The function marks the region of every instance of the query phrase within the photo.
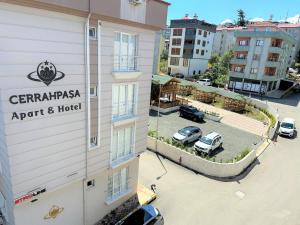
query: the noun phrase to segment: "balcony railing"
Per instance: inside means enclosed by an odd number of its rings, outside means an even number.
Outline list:
[[[119,72],[125,72],[136,71],[137,69],[137,56],[121,55],[115,55],[114,58],[114,71]]]
[[[118,119],[122,118],[133,117],[135,115],[135,111],[136,103],[134,102],[130,103],[126,102],[122,102],[118,103],[114,103],[113,106],[113,111],[112,109],[113,114],[113,116],[112,114],[113,119]]]

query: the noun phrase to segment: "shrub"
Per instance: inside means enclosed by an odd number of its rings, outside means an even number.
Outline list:
[[[150,130],[148,132],[148,136],[153,137],[155,137],[156,138],[158,133],[156,132],[158,131]]]
[[[237,162],[241,160],[246,156],[247,156],[250,151],[250,148],[248,147],[246,147],[241,153],[234,158],[234,161]]]
[[[270,119],[271,123],[269,126],[271,127],[275,127],[276,122],[276,118],[269,112],[265,109],[260,109],[261,113],[262,112]]]

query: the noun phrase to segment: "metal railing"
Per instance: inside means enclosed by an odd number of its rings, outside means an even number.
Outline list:
[[[114,58],[114,71],[136,71],[137,69],[137,56],[123,55],[115,55]]]
[[[130,103],[126,102],[119,102],[121,103],[117,103],[113,104],[113,119],[116,119],[122,117],[126,117],[133,116],[135,115],[135,111],[136,103],[134,102]]]

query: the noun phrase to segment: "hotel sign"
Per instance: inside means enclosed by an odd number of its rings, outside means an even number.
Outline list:
[[[19,105],[31,103],[44,102],[59,100],[74,99],[81,97],[79,90],[70,89],[70,90],[55,91],[51,92],[35,93],[28,93],[17,95],[11,95],[9,98],[9,103],[13,105]],[[36,70],[28,74],[27,77],[29,79],[36,82],[41,82],[48,86],[54,81],[58,81],[64,78],[65,74],[62,72],[57,70],[53,63],[46,61],[39,64]],[[30,118],[49,115],[57,113],[72,111],[77,111],[82,109],[82,103],[78,103],[76,104],[67,105],[51,106],[46,109],[41,109],[25,112],[12,112],[11,120],[24,120]]]

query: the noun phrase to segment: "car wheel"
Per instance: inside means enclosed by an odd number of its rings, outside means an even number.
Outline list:
[[[195,116],[193,119],[194,122],[197,122],[197,118]]]
[[[220,143],[219,148],[222,148],[222,144],[224,143]]]
[[[187,139],[186,141],[183,142],[183,145],[187,145],[188,143]]]

